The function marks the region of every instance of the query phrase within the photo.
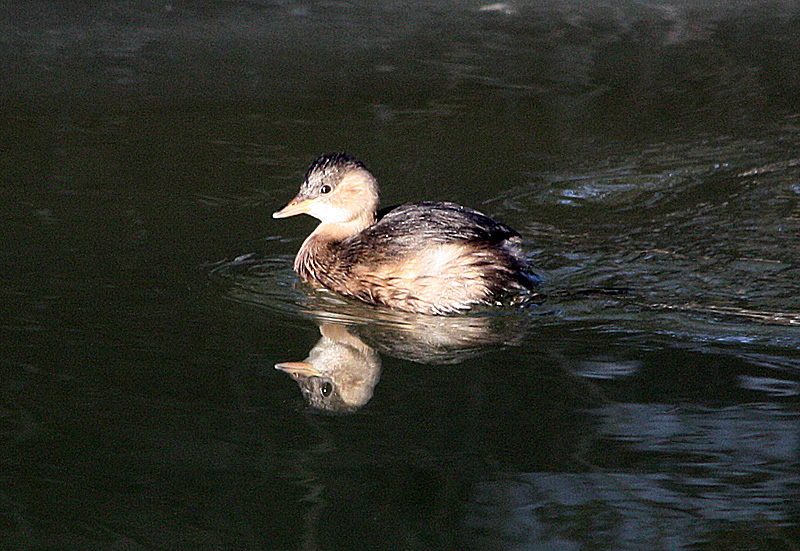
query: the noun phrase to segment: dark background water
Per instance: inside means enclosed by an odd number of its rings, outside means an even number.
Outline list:
[[[0,187],[3,231],[0,306],[0,548],[12,549],[798,549],[799,545],[800,361],[800,6],[795,2],[429,2],[23,2],[0,2]],[[346,150],[364,159],[382,183],[384,204],[427,199],[449,199],[475,207],[519,229],[532,260],[546,277],[541,304],[432,321],[354,305],[297,286],[290,260],[314,223],[311,219],[272,220],[270,214],[294,195],[310,159],[330,150]],[[293,379],[272,368],[276,362],[303,359],[321,336],[319,327],[344,326],[379,357],[380,378],[370,399],[348,415],[325,416],[308,409]],[[624,295],[581,291],[625,287]]]

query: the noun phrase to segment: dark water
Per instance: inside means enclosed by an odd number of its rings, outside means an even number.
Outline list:
[[[2,277],[0,299],[0,549],[575,549],[798,549],[800,545],[800,409],[800,7],[795,3],[436,3],[150,2],[0,2]],[[473,206],[519,229],[532,260],[546,277],[541,300],[448,318],[423,318],[357,305],[297,285],[290,261],[314,221],[270,218],[295,193],[308,162],[320,152],[344,149],[363,158],[382,182],[384,203],[443,198]],[[296,381],[272,366],[308,357],[347,357],[329,368],[340,415],[323,415],[307,407]]]

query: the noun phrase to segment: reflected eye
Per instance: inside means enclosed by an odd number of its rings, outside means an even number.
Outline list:
[[[330,382],[325,381],[322,385],[321,384],[320,391],[321,393],[324,398],[326,398],[332,393],[333,389],[333,384]]]
[[[320,193],[323,194],[327,194],[331,192],[332,191],[332,187],[331,186],[327,184],[323,184],[320,188]]]

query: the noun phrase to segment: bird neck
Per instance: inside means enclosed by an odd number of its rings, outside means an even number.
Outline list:
[[[319,242],[338,242],[357,234],[375,223],[375,213],[365,213],[347,222],[320,223],[314,231],[309,236],[306,241],[313,239]]]
[[[328,223],[321,223],[305,240],[299,250],[295,259],[294,268],[305,281],[322,281],[330,274],[326,273],[336,264],[336,256],[335,249],[337,244],[371,226],[375,221],[374,212],[346,222]]]

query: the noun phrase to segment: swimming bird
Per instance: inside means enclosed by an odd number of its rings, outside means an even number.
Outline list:
[[[478,304],[494,303],[509,293],[523,293],[534,289],[536,279],[528,271],[519,234],[511,228],[475,210],[450,202],[423,202],[398,206],[379,214],[379,190],[377,180],[362,162],[344,153],[320,155],[308,168],[298,194],[282,209],[273,214],[273,218],[284,218],[307,213],[321,222],[301,245],[294,262],[294,269],[305,283],[366,302],[405,311],[427,314],[448,314],[462,311]]]

